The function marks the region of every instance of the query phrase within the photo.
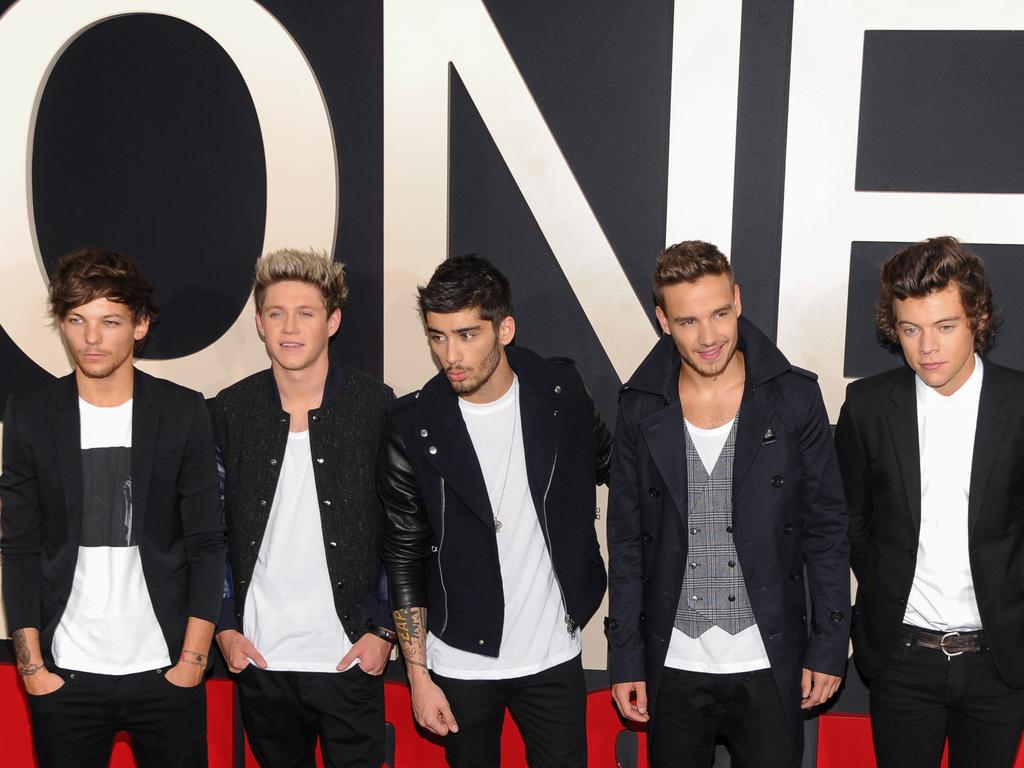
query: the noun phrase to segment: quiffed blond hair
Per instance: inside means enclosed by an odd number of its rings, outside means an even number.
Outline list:
[[[256,312],[261,312],[266,289],[272,284],[283,281],[296,281],[309,283],[321,291],[328,315],[344,307],[348,294],[343,264],[332,261],[326,252],[313,249],[301,250],[286,248],[267,253],[257,261],[253,285]]]

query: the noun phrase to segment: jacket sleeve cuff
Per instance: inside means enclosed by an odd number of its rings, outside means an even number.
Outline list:
[[[233,597],[222,598],[221,605],[220,615],[217,622],[215,632],[218,633],[227,630],[233,630],[240,631],[236,620],[235,609],[235,601]]]

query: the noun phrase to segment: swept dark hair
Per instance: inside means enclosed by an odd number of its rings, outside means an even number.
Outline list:
[[[511,289],[508,279],[486,259],[476,254],[467,254],[448,258],[439,265],[427,284],[418,288],[418,306],[424,322],[428,312],[448,314],[474,308],[478,310],[482,319],[489,321],[496,327],[513,312]]]
[[[128,255],[96,248],[87,248],[66,255],[60,259],[50,279],[49,300],[51,314],[59,323],[73,310],[101,297],[124,305],[129,309],[134,324],[145,318],[152,322],[156,320],[158,311],[153,301],[153,287],[143,275],[136,261]]]
[[[664,288],[684,282],[693,283],[705,276],[727,275],[734,284],[734,276],[730,263],[714,244],[698,240],[688,240],[666,247],[658,256],[652,283],[653,292],[656,304],[664,310]]]
[[[978,256],[964,248],[956,237],[942,236],[927,239],[909,246],[890,257],[882,266],[879,296],[876,308],[876,323],[884,339],[898,348],[898,332],[896,327],[895,300],[918,299],[943,290],[953,283],[957,286],[968,323],[974,334],[974,349],[982,354],[988,347],[997,330],[998,320],[993,305],[992,289],[984,263]]]

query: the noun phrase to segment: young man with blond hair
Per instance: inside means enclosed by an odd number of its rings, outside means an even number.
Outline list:
[[[62,258],[50,281],[50,308],[75,370],[68,376],[9,400],[4,419],[0,504],[2,508],[3,593],[20,675],[27,692],[37,759],[42,768],[91,768],[108,765],[116,731],[128,731],[138,765],[191,767],[206,765],[206,698],[202,682],[219,607],[224,564],[224,544],[211,425],[201,394],[146,374],[134,368],[135,354],[156,316],[151,287],[131,257],[91,248]]]
[[[219,393],[211,407],[219,455],[224,473],[224,503],[228,534],[233,596],[225,600],[216,638],[230,670],[236,672],[244,722],[252,750],[263,767],[312,766],[318,738],[326,766],[380,766],[384,756],[383,674],[395,637],[386,601],[379,592],[382,511],[374,486],[374,466],[391,390],[373,376],[332,364],[327,349],[341,322],[347,291],[342,266],[323,253],[287,249],[268,253],[257,262],[254,283],[257,329],[272,365]]]

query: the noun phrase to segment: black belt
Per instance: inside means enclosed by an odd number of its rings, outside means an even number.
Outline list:
[[[910,647],[914,646],[942,651],[949,658],[963,654],[976,653],[987,649],[983,631],[961,632],[956,631],[946,632],[925,629],[904,624],[897,634],[898,640]]]

